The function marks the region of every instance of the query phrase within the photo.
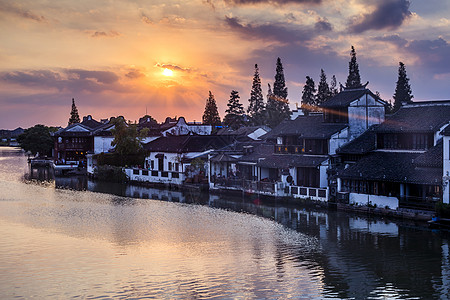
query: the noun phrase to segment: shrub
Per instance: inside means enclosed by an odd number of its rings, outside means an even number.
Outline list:
[[[94,172],[94,177],[102,181],[117,182],[124,182],[128,180],[128,177],[122,169],[121,167],[106,165],[100,165],[102,166],[97,166],[97,167]]]
[[[450,205],[442,202],[437,202],[435,206],[435,209],[437,216],[445,218],[450,218]]]

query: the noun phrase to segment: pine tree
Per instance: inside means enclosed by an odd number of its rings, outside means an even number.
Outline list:
[[[215,99],[213,94],[209,90],[209,97],[206,101],[205,110],[202,118],[203,124],[206,124],[214,126],[220,125],[221,121],[219,115],[218,110]]]
[[[302,109],[306,114],[311,111],[317,111],[316,104],[316,94],[315,96],[316,90],[314,80],[308,76],[306,76],[306,82],[303,89],[302,96],[302,103],[301,105]]]
[[[412,91],[409,83],[409,79],[407,76],[405,66],[403,62],[399,62],[398,75],[398,79],[396,85],[395,93],[393,97],[394,98],[394,102],[393,111],[391,112],[396,112],[402,105],[404,103],[411,103],[414,96],[412,95]]]
[[[80,123],[80,118],[78,112],[78,110],[75,104],[74,99],[73,97],[72,99],[72,107],[69,120],[68,123],[68,125],[77,124],[75,123]]]
[[[232,90],[231,92],[229,101],[227,105],[228,109],[226,110],[226,114],[223,121],[225,125],[235,130],[241,127],[244,123],[244,111],[243,106],[240,102],[239,100],[240,98],[239,94],[236,90]]]
[[[268,125],[273,128],[279,124],[285,119],[289,118],[291,113],[288,102],[287,96],[288,94],[284,76],[283,68],[280,57],[277,58],[275,80],[274,82],[273,91],[268,99],[267,104],[267,109]]]
[[[351,54],[350,52],[351,59],[349,63],[349,74],[347,79],[346,86],[348,88],[356,88],[361,87],[361,80],[359,72],[359,68],[358,64],[356,60],[356,53],[355,49],[352,45],[351,48]]]
[[[330,85],[330,89],[331,97],[334,97],[337,93],[338,95],[337,83],[336,76],[334,75],[333,74]]]
[[[260,79],[258,66],[259,65],[255,64],[255,71],[252,84],[251,95],[249,101],[249,105],[247,111],[251,121],[252,125],[262,125],[265,123],[264,116],[264,103],[261,85],[261,81]]]
[[[316,103],[317,106],[319,106],[323,103],[332,97],[329,86],[327,82],[326,74],[325,73],[323,69],[321,69],[320,79],[317,90]]]

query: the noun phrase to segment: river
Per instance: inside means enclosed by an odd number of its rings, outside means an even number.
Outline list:
[[[169,299],[267,299],[447,299],[450,292],[450,276],[449,233],[441,231],[430,231],[423,224],[374,218],[321,209],[315,206],[259,199],[256,195],[237,197],[160,190],[136,186],[94,182],[82,177],[70,177],[44,180],[48,174],[36,173],[30,178],[26,157],[19,149],[0,147],[0,299],[22,298],[53,299],[137,299],[146,298]]]

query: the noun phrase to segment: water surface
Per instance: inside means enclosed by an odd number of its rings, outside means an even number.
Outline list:
[[[325,299],[447,299],[450,287],[450,265],[447,233],[429,231],[420,224],[392,221],[323,210],[315,207],[264,200],[255,195],[236,197],[160,190],[141,187],[93,182],[81,177],[58,178],[54,180],[30,180],[25,156],[17,149],[0,147],[0,298],[106,298],[208,299],[212,298],[273,299]],[[49,175],[35,172],[34,177],[45,177]]]

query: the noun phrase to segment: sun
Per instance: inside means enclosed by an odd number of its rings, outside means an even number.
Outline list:
[[[173,76],[173,71],[171,69],[165,68],[163,71],[163,75],[166,76]]]

